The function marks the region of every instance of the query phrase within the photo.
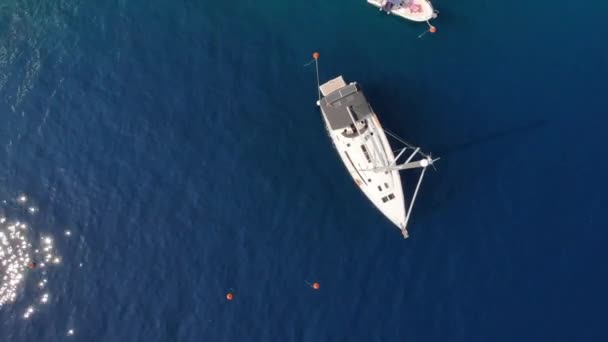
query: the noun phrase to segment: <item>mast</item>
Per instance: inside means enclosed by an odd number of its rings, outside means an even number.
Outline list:
[[[414,203],[415,203],[416,197],[426,170],[426,166],[425,168],[424,166],[421,174],[414,192],[410,206],[407,211],[405,221],[403,227],[404,233],[404,237],[407,238],[407,227]]]
[[[389,165],[389,166],[393,166],[399,158],[406,150],[406,148],[403,148],[397,156]]]
[[[433,159],[432,157],[421,152],[419,147],[414,147],[406,143],[407,146],[401,150],[397,156],[389,165],[371,168],[369,171],[379,172],[392,171],[398,171],[422,168],[422,171],[420,175],[409,206],[406,211],[406,215],[404,223],[400,227],[403,237],[407,239],[409,235],[407,231],[407,226],[409,222],[414,205],[423,179],[428,166],[431,166],[436,161],[441,158],[437,158]],[[415,150],[410,154],[405,162],[397,165],[397,160],[409,149]],[[418,160],[412,161],[417,155],[423,157]],[[400,141],[402,140],[392,134],[389,134]]]

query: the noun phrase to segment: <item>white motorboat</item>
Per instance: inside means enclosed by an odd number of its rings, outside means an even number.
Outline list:
[[[368,3],[377,7],[388,14],[393,14],[412,21],[421,22],[426,22],[437,17],[437,13],[429,0],[367,0]]]

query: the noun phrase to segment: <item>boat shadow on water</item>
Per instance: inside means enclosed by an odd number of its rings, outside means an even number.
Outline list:
[[[451,155],[457,153],[466,152],[470,149],[487,144],[488,143],[504,139],[510,139],[519,137],[522,135],[526,135],[547,125],[548,120],[544,119],[538,119],[527,123],[517,124],[507,128],[492,131],[464,141],[437,148],[437,154],[447,158]]]
[[[467,197],[468,189],[472,189],[484,178],[496,177],[497,171],[504,159],[496,157],[507,153],[506,148],[530,137],[548,126],[550,120],[542,119],[515,120],[496,129],[480,129],[473,135],[461,129],[448,135],[456,138],[442,137],[442,132],[450,128],[442,127],[441,119],[432,119],[423,105],[430,98],[437,97],[425,93],[422,86],[409,89],[402,89],[398,92],[405,92],[409,96],[401,96],[390,87],[382,87],[374,82],[366,82],[365,89],[369,95],[372,106],[382,119],[384,127],[405,138],[405,140],[417,146],[421,146],[423,151],[441,159],[436,166],[437,170],[430,170],[429,179],[421,186],[423,187],[413,220],[420,222],[435,214],[440,209],[445,209],[457,200]],[[412,183],[405,181],[404,191],[411,192]],[[407,110],[395,110],[395,108],[407,108]],[[428,132],[435,132],[434,136]],[[436,108],[430,113],[436,112]]]
[[[516,143],[524,138],[533,134],[547,126],[549,121],[544,118],[522,123],[515,123],[511,126],[482,133],[462,141],[437,146],[434,150],[443,163],[438,165],[439,175],[434,182],[429,182],[428,191],[433,197],[424,208],[420,208],[421,216],[445,207],[454,202],[456,198],[466,196],[466,189],[472,189],[483,178],[491,178],[496,177],[496,173],[502,158],[496,158],[497,155],[506,154],[505,147]],[[457,168],[461,170],[457,172],[449,172]],[[492,150],[491,154],[483,151]],[[450,174],[442,177],[442,173]]]

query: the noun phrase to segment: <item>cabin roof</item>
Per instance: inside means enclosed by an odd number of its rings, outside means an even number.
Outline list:
[[[352,123],[348,110],[349,107],[355,121],[362,120],[371,114],[372,110],[361,89],[357,83],[352,83],[331,93],[321,99],[320,103],[323,113],[327,119],[332,130],[336,130],[350,126]]]

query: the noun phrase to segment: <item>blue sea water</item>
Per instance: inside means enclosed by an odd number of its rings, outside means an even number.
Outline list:
[[[608,220],[605,215],[608,163],[604,157],[608,56],[604,18],[608,5],[599,1],[435,1],[437,34],[416,38],[426,27],[382,14],[362,1],[241,1],[233,2],[148,0],[54,1],[1,0],[0,5],[0,199],[13,198],[22,192],[35,199],[40,210],[33,223],[59,236],[69,226],[73,239],[57,239],[65,262],[49,281],[53,300],[27,321],[22,318],[23,305],[31,295],[24,290],[13,304],[0,308],[0,341],[597,341],[606,340]],[[408,241],[368,203],[347,175],[325,132],[317,107],[314,69],[302,66],[319,50],[321,80],[340,75],[360,83],[385,126],[441,159],[425,179],[412,219]],[[309,287],[313,280],[322,284],[318,292]],[[234,292],[234,301],[224,299],[227,292]]]

